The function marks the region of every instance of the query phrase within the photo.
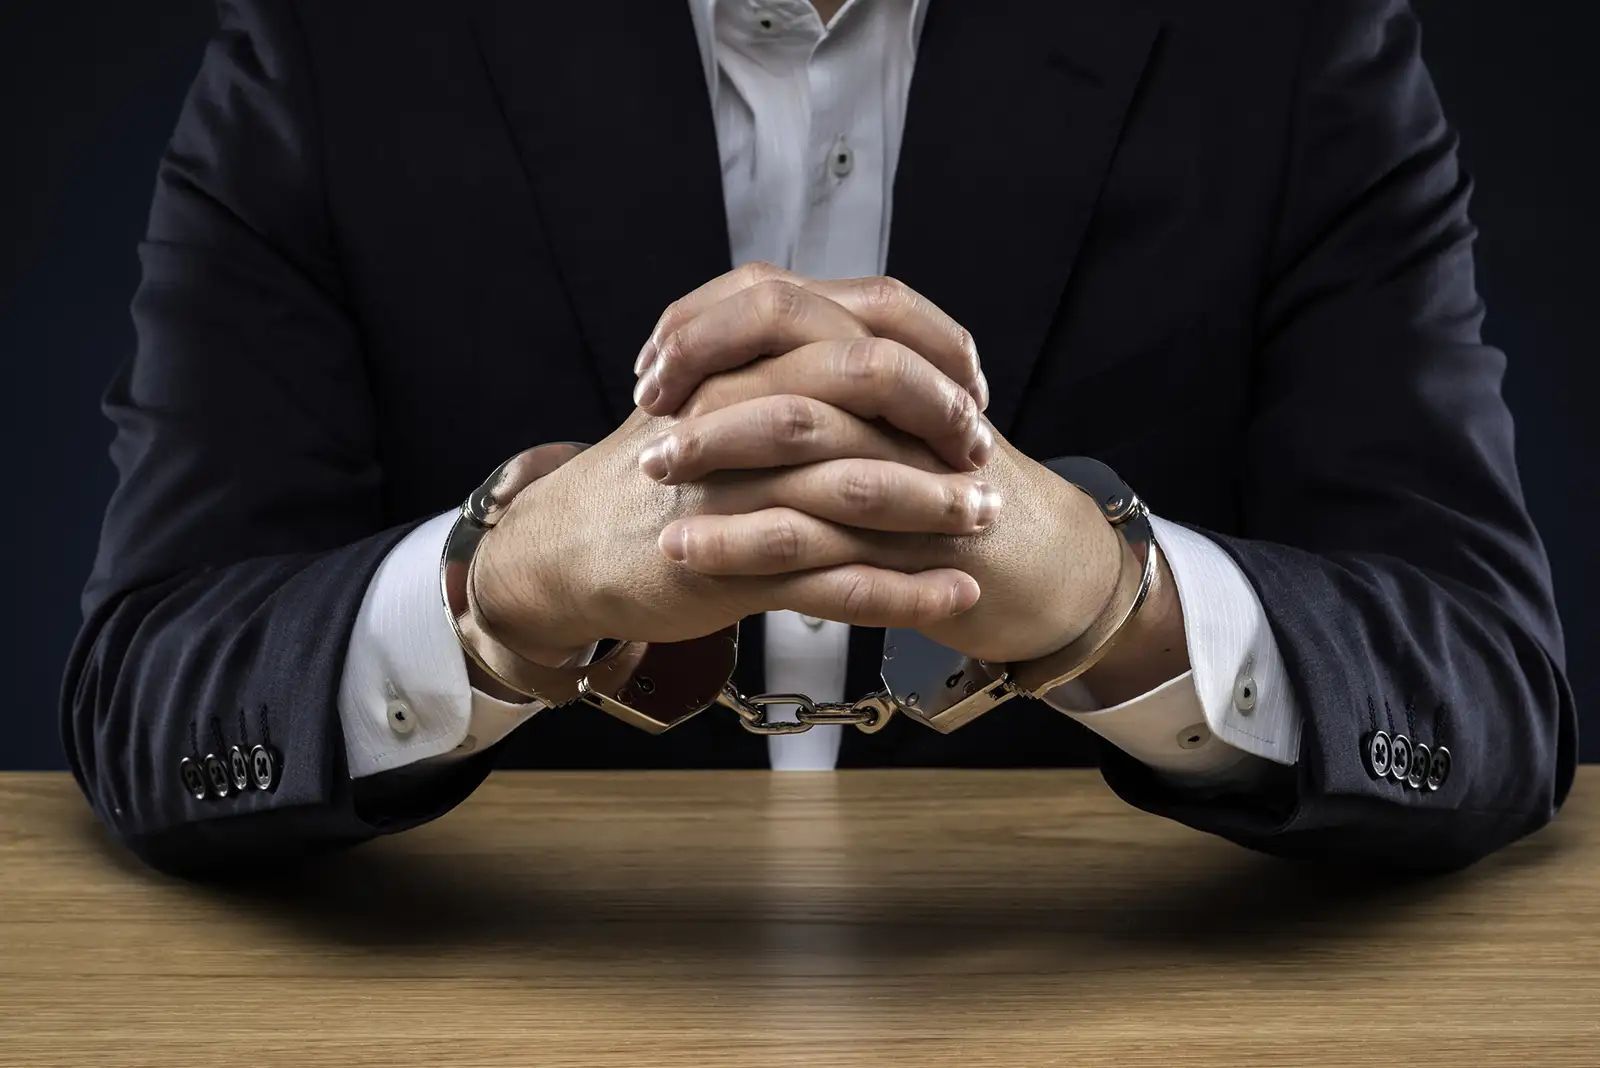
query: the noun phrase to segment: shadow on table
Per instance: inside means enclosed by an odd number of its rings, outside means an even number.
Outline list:
[[[844,974],[914,999],[961,984],[1041,986],[1096,1000],[1128,988],[1130,973],[1144,965],[1199,966],[1248,977],[1254,969],[1307,954],[1329,958],[1353,943],[1393,944],[1405,953],[1428,952],[1429,917],[1564,848],[1560,822],[1532,839],[1467,871],[1432,879],[1302,867],[1198,837],[1169,852],[1087,838],[1021,842],[990,851],[979,867],[946,868],[937,850],[768,848],[757,842],[713,854],[641,852],[637,844],[567,838],[526,842],[522,851],[433,853],[370,847],[332,856],[293,872],[205,889],[288,945],[352,952],[439,975],[490,974],[541,984],[629,974],[637,981],[718,996],[775,996],[786,978],[812,987]]]

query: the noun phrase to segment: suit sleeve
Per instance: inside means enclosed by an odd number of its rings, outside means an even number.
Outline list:
[[[483,762],[465,762],[423,797],[374,806],[351,792],[335,703],[348,636],[371,575],[410,524],[384,529],[374,398],[356,326],[347,311],[322,189],[314,101],[293,9],[284,2],[222,4],[220,31],[210,45],[160,166],[132,311],[138,349],[109,387],[104,406],[116,429],[111,454],[119,475],[83,604],[85,618],[63,685],[62,722],[69,763],[95,811],[119,838],[156,866],[198,873],[223,873],[278,853],[296,855],[408,825],[447,807],[482,779]],[[179,762],[227,756],[234,745],[271,756],[268,788],[207,779],[201,800]]]
[[[1514,457],[1512,420],[1500,393],[1506,358],[1480,338],[1483,307],[1475,287],[1468,181],[1419,50],[1419,24],[1404,2],[1310,4],[1283,194],[1259,312],[1252,415],[1239,474],[1245,537],[1204,532],[1232,556],[1256,588],[1278,642],[1304,718],[1299,762],[1267,794],[1197,803],[1178,794],[1112,750],[1104,754],[1108,781],[1132,803],[1248,845],[1290,856],[1426,870],[1460,867],[1550,821],[1571,786],[1575,762],[1575,716],[1546,556],[1523,503]],[[1447,775],[1435,791],[1377,771],[1372,742],[1379,731],[1450,755]]]

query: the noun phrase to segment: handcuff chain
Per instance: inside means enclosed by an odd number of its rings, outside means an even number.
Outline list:
[[[866,733],[876,732],[886,725],[894,710],[894,703],[886,690],[872,692],[853,702],[816,701],[803,693],[767,693],[745,696],[730,682],[724,686],[715,703],[735,712],[744,730],[760,735],[789,735],[803,733],[819,725],[851,725]],[[767,707],[794,705],[795,720],[771,720],[767,714]]]

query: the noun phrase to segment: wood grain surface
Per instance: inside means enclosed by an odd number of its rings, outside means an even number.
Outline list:
[[[499,773],[462,807],[432,824],[297,871],[266,864],[227,887],[187,884],[145,870],[105,838],[65,774],[0,774],[0,1063],[7,1065],[537,1065],[542,1066],[907,1065],[1600,1065],[1600,773],[1587,768],[1556,825],[1461,874],[1418,881],[1380,870],[1332,875],[1259,856],[1126,807],[1091,772]]]

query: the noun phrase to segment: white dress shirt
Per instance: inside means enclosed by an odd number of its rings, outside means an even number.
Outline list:
[[[922,0],[849,0],[826,28],[809,0],[689,0],[715,119],[733,263],[764,259],[816,278],[881,275],[886,263],[895,170],[924,6]],[[1297,757],[1301,721],[1278,648],[1257,595],[1237,565],[1210,539],[1156,517],[1152,522],[1183,608],[1191,670],[1124,704],[1102,709],[1079,684],[1058,688],[1049,701],[1130,755],[1185,786],[1245,782],[1260,769],[1259,759],[1290,765]],[[510,704],[474,690],[441,601],[437,566],[454,511],[422,524],[391,551],[368,586],[350,641],[338,701],[352,777],[463,755],[495,743],[542,707],[539,703]],[[766,618],[765,666],[768,689],[843,700],[848,626],[777,611]],[[833,769],[843,728],[824,725],[802,734],[768,738],[773,769]]]

